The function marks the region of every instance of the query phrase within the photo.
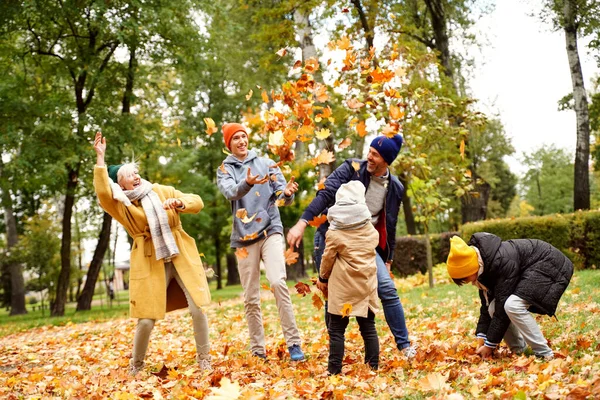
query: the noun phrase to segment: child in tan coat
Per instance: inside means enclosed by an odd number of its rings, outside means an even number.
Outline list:
[[[371,215],[365,202],[365,186],[359,181],[351,181],[340,186],[336,194],[336,203],[328,211],[329,229],[326,235],[326,244],[321,263],[320,274],[317,286],[328,298],[327,315],[328,322],[327,326],[330,339],[330,351],[327,370],[331,374],[341,374],[344,351],[345,330],[349,321],[349,316],[356,317],[365,346],[365,363],[374,369],[378,369],[379,355],[379,344],[374,319],[377,309],[377,284],[376,249],[379,236],[371,222]]]

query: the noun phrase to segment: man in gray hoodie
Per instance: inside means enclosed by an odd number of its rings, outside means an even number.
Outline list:
[[[305,358],[300,346],[300,338],[286,281],[283,234],[283,229],[278,206],[292,204],[298,185],[293,178],[287,183],[278,166],[270,159],[258,156],[254,150],[248,150],[248,136],[245,126],[235,123],[227,123],[222,128],[225,144],[232,154],[227,157],[217,171],[217,184],[222,194],[230,201],[234,218],[231,239],[231,247],[236,249],[239,274],[244,293],[245,314],[248,325],[252,354],[258,357],[266,358],[265,340],[260,305],[260,260],[264,262],[267,279],[274,294],[284,336],[292,361],[299,361]]]

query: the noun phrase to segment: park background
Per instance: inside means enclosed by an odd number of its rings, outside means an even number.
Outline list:
[[[182,217],[185,229],[197,242],[206,268],[213,269],[214,328],[217,374],[202,384],[181,383],[187,378],[200,379],[197,372],[169,365],[170,375],[155,375],[153,383],[165,397],[178,387],[183,395],[199,396],[219,387],[222,376],[242,384],[241,394],[266,392],[233,375],[231,362],[245,352],[235,255],[227,245],[232,222],[229,205],[215,187],[216,172],[226,155],[219,126],[228,121],[244,122],[251,130],[251,145],[280,163],[286,177],[295,176],[301,187],[293,206],[281,208],[284,227],[292,227],[327,175],[344,159],[363,157],[371,139],[378,134],[403,134],[406,145],[392,168],[407,188],[398,225],[398,243],[393,268],[409,320],[409,326],[422,350],[417,367],[412,370],[389,349],[379,378],[359,369],[360,346],[356,347],[349,381],[333,382],[323,376],[315,391],[304,388],[281,393],[294,396],[339,396],[350,381],[355,394],[467,396],[486,390],[494,395],[592,396],[598,389],[598,335],[593,332],[598,310],[597,259],[599,188],[596,143],[600,107],[598,67],[600,55],[598,4],[592,0],[549,1],[421,0],[399,1],[184,1],[172,4],[156,1],[18,1],[1,4],[0,61],[4,73],[0,79],[0,184],[2,213],[0,247],[3,354],[23,361],[24,367],[6,358],[1,369],[4,388],[29,396],[49,392],[65,397],[87,385],[69,386],[59,369],[57,383],[42,385],[43,360],[17,350],[20,341],[43,334],[43,343],[64,344],[103,321],[103,329],[123,331],[121,349],[107,364],[91,356],[73,363],[78,369],[101,368],[107,381],[120,383],[86,395],[128,392],[144,397],[147,388],[135,385],[117,372],[126,358],[133,322],[127,319],[127,234],[97,205],[91,181],[95,156],[90,142],[98,129],[109,139],[108,163],[138,160],[142,177],[202,196],[206,208],[198,215]],[[579,271],[565,298],[568,320],[548,325],[562,357],[549,366],[508,358],[477,372],[460,364],[472,356],[466,343],[441,344],[474,330],[474,293],[449,286],[443,272],[448,237],[457,232],[466,238],[479,229],[498,233],[502,238],[537,237],[553,243],[574,261]],[[312,337],[315,368],[322,370],[327,349],[315,288],[309,295],[294,300],[307,338]],[[290,286],[314,276],[311,227],[304,238],[304,245],[288,252]],[[178,329],[189,338],[189,330],[179,319],[168,318],[159,336]],[[443,315],[471,321],[471,327],[436,321]],[[272,339],[279,342],[275,319],[270,317]],[[155,355],[155,371],[159,374],[165,359]],[[280,349],[274,344],[269,354],[276,359]],[[294,373],[284,370],[276,374],[289,379]],[[390,334],[379,324],[382,340]],[[221,343],[231,330],[232,342]],[[123,285],[114,278],[123,275]]]

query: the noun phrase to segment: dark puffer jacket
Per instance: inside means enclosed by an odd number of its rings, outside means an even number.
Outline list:
[[[559,300],[566,289],[573,274],[573,264],[562,252],[544,241],[532,239],[519,239],[503,241],[497,236],[487,233],[475,233],[468,244],[479,249],[483,262],[483,273],[478,277],[478,281],[488,289],[488,301],[496,300],[494,318],[489,315],[482,290],[480,294],[482,305],[476,333],[486,334],[488,343],[500,343],[510,323],[509,319],[504,309],[505,302],[512,293],[531,304],[529,312],[554,316]]]

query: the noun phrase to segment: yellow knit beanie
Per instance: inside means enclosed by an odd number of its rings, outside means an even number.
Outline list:
[[[447,261],[447,269],[451,278],[456,279],[460,279],[465,278],[477,272],[478,272],[479,266],[477,254],[473,248],[469,246],[458,236],[455,236],[450,239],[450,249]]]

